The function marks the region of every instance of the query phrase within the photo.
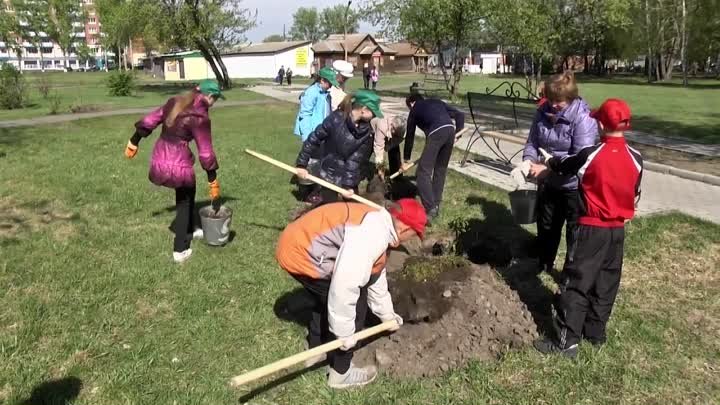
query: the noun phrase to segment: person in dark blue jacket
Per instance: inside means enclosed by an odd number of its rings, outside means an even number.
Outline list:
[[[368,164],[373,151],[374,135],[370,122],[375,117],[383,118],[380,108],[380,99],[375,92],[367,90],[358,90],[355,94],[348,96],[338,109],[325,119],[322,124],[313,131],[304,143],[296,162],[298,178],[305,179],[308,173],[307,169],[310,158],[322,147],[323,156],[319,160],[319,177],[347,190],[343,197],[348,198],[357,190],[362,178],[362,169]],[[330,190],[323,188],[320,194],[321,198],[317,205],[338,201],[338,194]]]
[[[425,146],[419,161],[416,173],[418,192],[429,220],[434,219],[439,213],[447,170],[457,134],[464,128],[464,113],[438,99],[424,99],[420,94],[413,94],[406,98],[406,104],[410,111],[407,122],[407,133],[405,139],[403,172],[409,168],[412,152],[416,127],[420,128],[426,135]]]

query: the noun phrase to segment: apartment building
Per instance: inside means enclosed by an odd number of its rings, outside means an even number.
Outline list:
[[[64,70],[66,65],[73,69],[97,67],[104,68],[107,61],[114,62],[115,57],[114,53],[103,48],[101,42],[102,33],[100,20],[93,0],[79,0],[86,11],[86,17],[84,21],[78,21],[73,24],[78,30],[76,34],[76,41],[68,54],[63,56],[62,49],[43,32],[39,33],[41,39],[39,47],[27,41],[27,38],[23,40],[21,57],[19,58],[15,51],[6,44],[0,40],[0,63],[8,63],[23,70],[33,71],[48,70]],[[75,51],[84,42],[91,50],[92,60],[81,63]],[[6,12],[14,12],[9,0],[0,0],[0,4],[4,7]],[[141,52],[132,52],[139,55]]]

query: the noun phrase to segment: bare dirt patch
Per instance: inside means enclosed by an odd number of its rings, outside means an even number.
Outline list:
[[[0,243],[7,243],[18,239],[30,233],[49,228],[55,240],[60,241],[66,241],[76,233],[76,227],[74,222],[79,216],[68,210],[57,202],[42,202],[36,205],[22,204],[10,198],[2,198],[0,202]]]

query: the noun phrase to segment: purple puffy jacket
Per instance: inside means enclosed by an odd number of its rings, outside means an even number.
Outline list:
[[[583,148],[594,145],[598,136],[598,127],[595,119],[590,117],[590,110],[586,102],[578,97],[555,117],[554,123],[548,115],[554,113],[550,102],[543,103],[538,109],[530,131],[523,155],[523,160],[539,161],[541,156],[538,148],[542,148],[553,156],[558,157],[577,154]],[[578,189],[578,180],[576,175],[562,175],[553,172],[544,180],[544,184],[554,188],[569,190]]]
[[[149,179],[154,184],[171,188],[190,187],[195,187],[194,157],[189,145],[190,141],[195,140],[201,165],[205,171],[218,170],[218,165],[212,145],[211,126],[208,111],[209,106],[201,94],[197,94],[191,107],[178,114],[173,126],[169,127],[163,124],[161,135],[155,144],[150,163]],[[172,109],[177,99],[173,97],[167,101],[165,105],[153,111],[135,124],[136,130],[143,135],[147,135],[163,122]]]

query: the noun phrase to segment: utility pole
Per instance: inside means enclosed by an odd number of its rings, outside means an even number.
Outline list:
[[[347,61],[348,59],[348,54],[346,38],[347,36],[347,23],[349,10],[351,6],[352,0],[349,0],[345,11],[344,26],[344,35],[343,39],[344,55],[344,60]]]
[[[287,41],[286,34],[286,26],[287,25],[283,24],[283,41]]]

